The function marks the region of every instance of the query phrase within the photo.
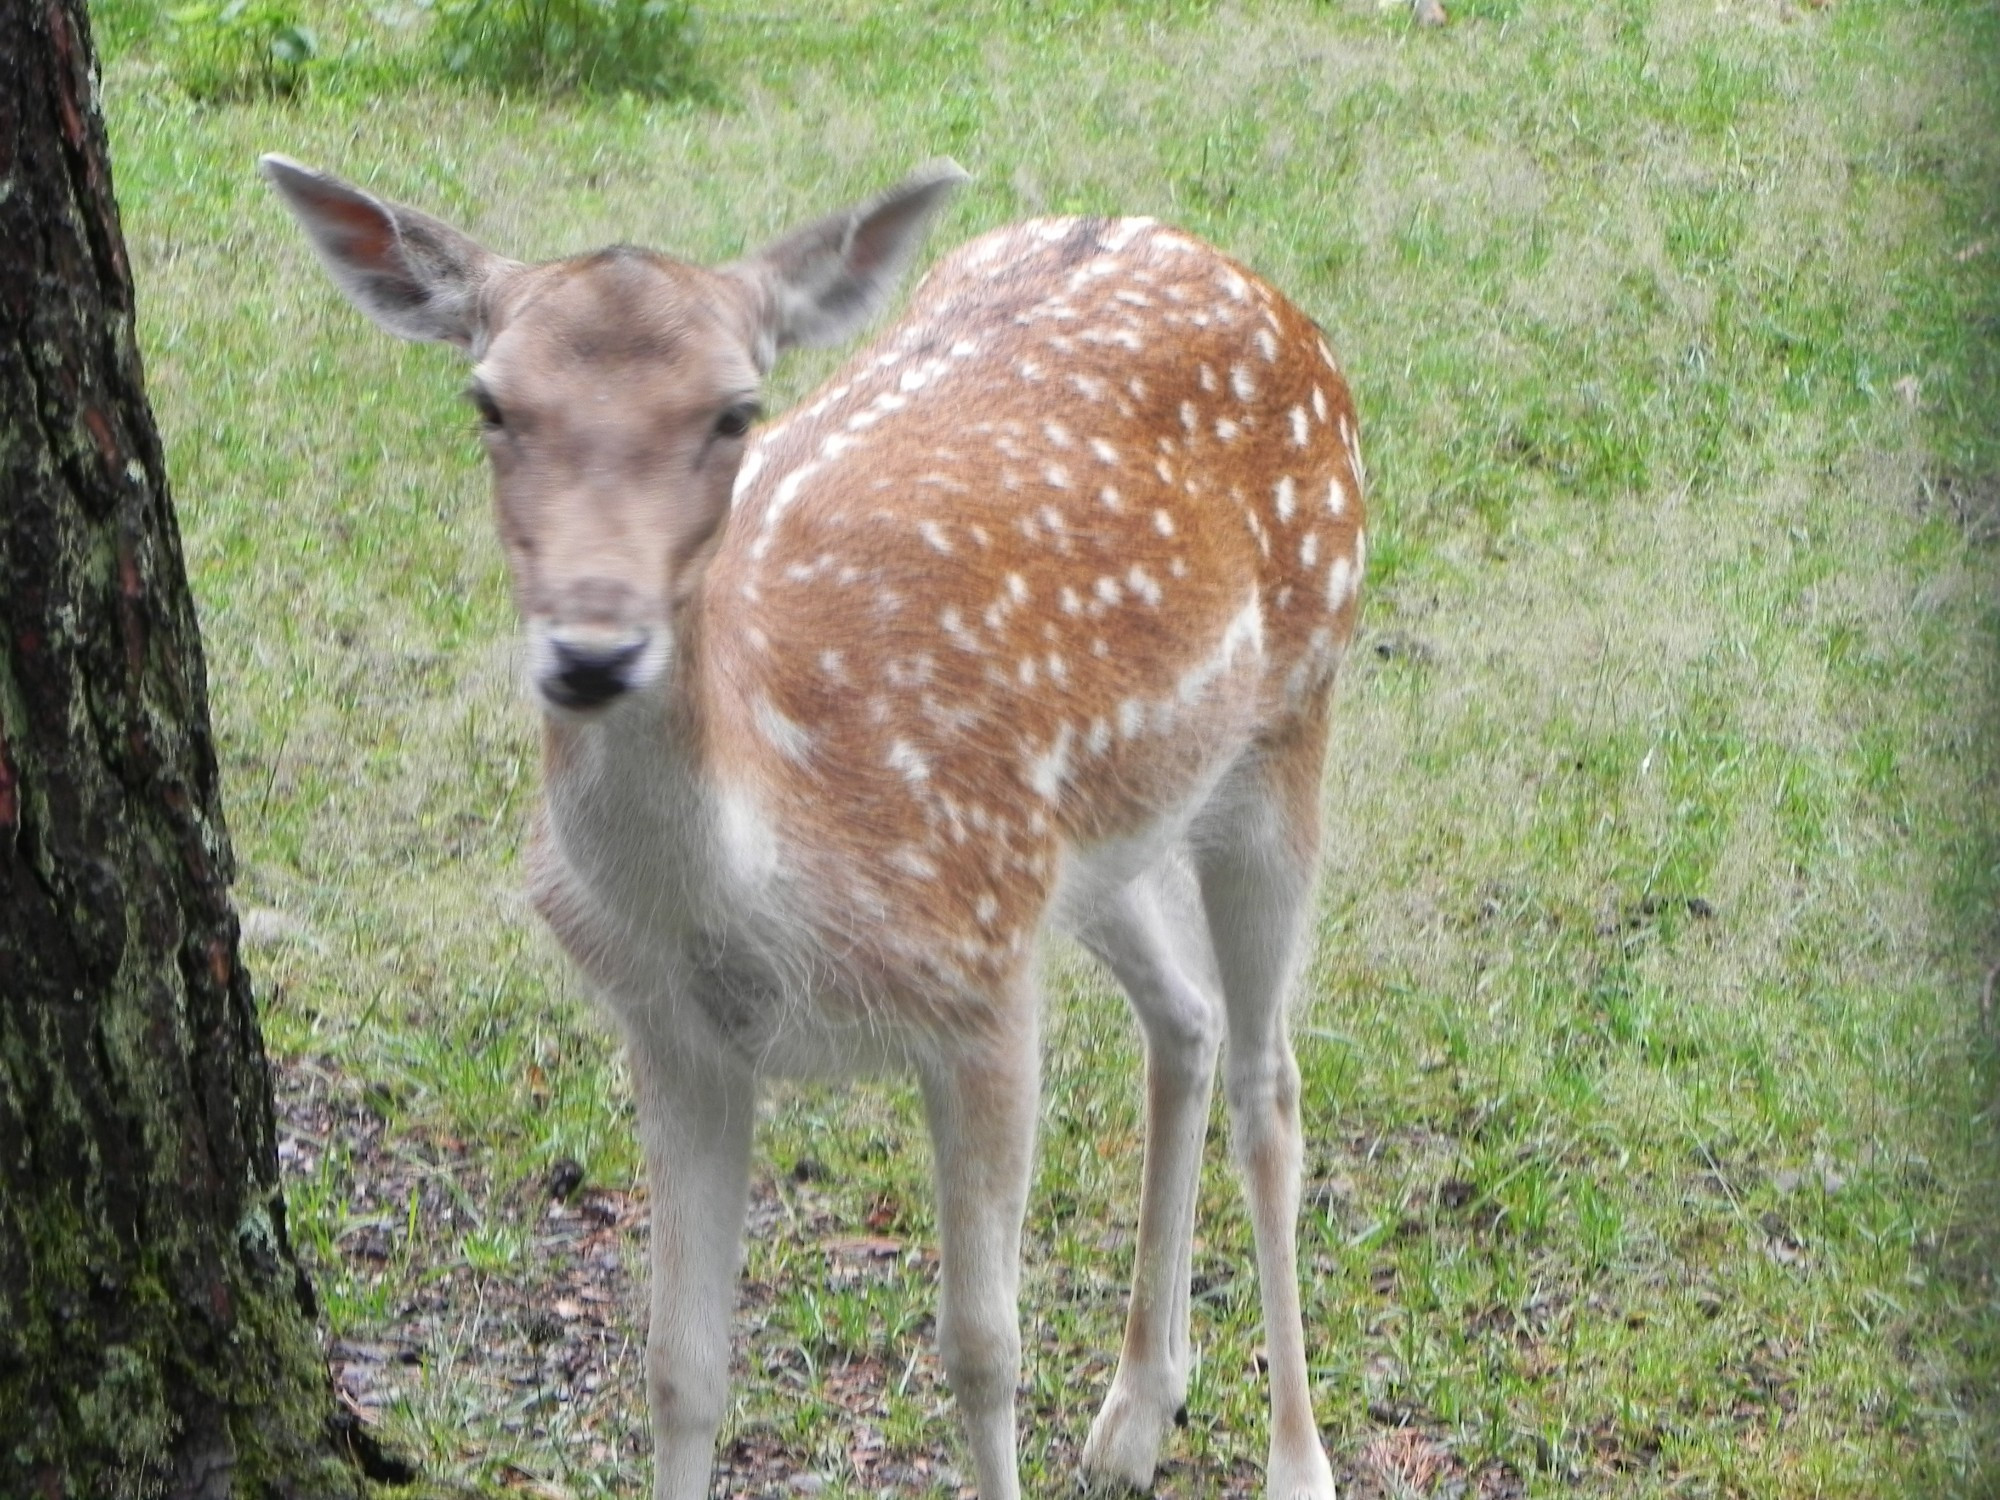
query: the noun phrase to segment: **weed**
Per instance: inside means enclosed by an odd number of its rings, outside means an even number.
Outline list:
[[[685,0],[436,0],[436,39],[446,69],[498,88],[609,93],[626,92],[670,98],[693,91],[698,85],[691,5]]]
[[[301,23],[296,7],[287,0],[199,0],[167,11],[166,55],[169,72],[191,97],[209,103],[261,96],[289,95],[299,87],[318,50],[314,34]]]

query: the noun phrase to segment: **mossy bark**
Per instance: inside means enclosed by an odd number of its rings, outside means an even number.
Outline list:
[[[81,0],[0,0],[0,1494],[9,1497],[355,1497],[362,1483],[335,1452],[330,1385],[314,1336],[310,1290],[288,1243],[276,1158],[271,1084],[228,893],[232,857],[222,819],[197,624],[134,338],[132,286],[113,198],[88,29]]]

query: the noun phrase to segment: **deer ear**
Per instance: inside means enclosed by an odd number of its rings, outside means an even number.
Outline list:
[[[480,343],[483,331],[482,291],[495,276],[515,264],[494,255],[446,223],[416,210],[380,200],[334,177],[273,153],[260,158],[261,171],[299,222],[330,275],[348,299],[384,329],[408,340],[448,342],[469,349]]]
[[[719,269],[749,285],[759,310],[758,362],[767,368],[778,352],[794,345],[832,345],[853,335],[878,313],[897,287],[931,220],[953,190],[970,176],[954,162],[941,157],[868,202],[800,228],[749,256]]]

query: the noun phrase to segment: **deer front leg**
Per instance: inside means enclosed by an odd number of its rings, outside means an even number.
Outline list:
[[[950,1385],[962,1415],[982,1500],[1017,1500],[1015,1397],[1020,1368],[1018,1302],[1020,1241],[1031,1172],[1038,1093],[1038,1056],[1033,996],[1024,993],[1003,1037],[984,1040],[961,1055],[924,1065],[921,1076],[935,1159],[937,1214],[941,1243],[940,1350]]]
[[[715,1438],[727,1408],[731,1317],[736,1296],[756,1095],[754,1078],[721,1058],[691,1058],[671,1046],[635,1042],[630,1051],[651,1195],[650,1255],[652,1275],[647,1374],[656,1463],[654,1500],[706,1500],[710,1493]]]

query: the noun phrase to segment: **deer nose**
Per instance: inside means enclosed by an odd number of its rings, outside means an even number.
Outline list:
[[[645,632],[615,640],[550,638],[552,665],[542,678],[541,688],[545,696],[560,707],[577,710],[594,709],[625,693],[631,686],[631,671],[649,643],[649,636]]]

